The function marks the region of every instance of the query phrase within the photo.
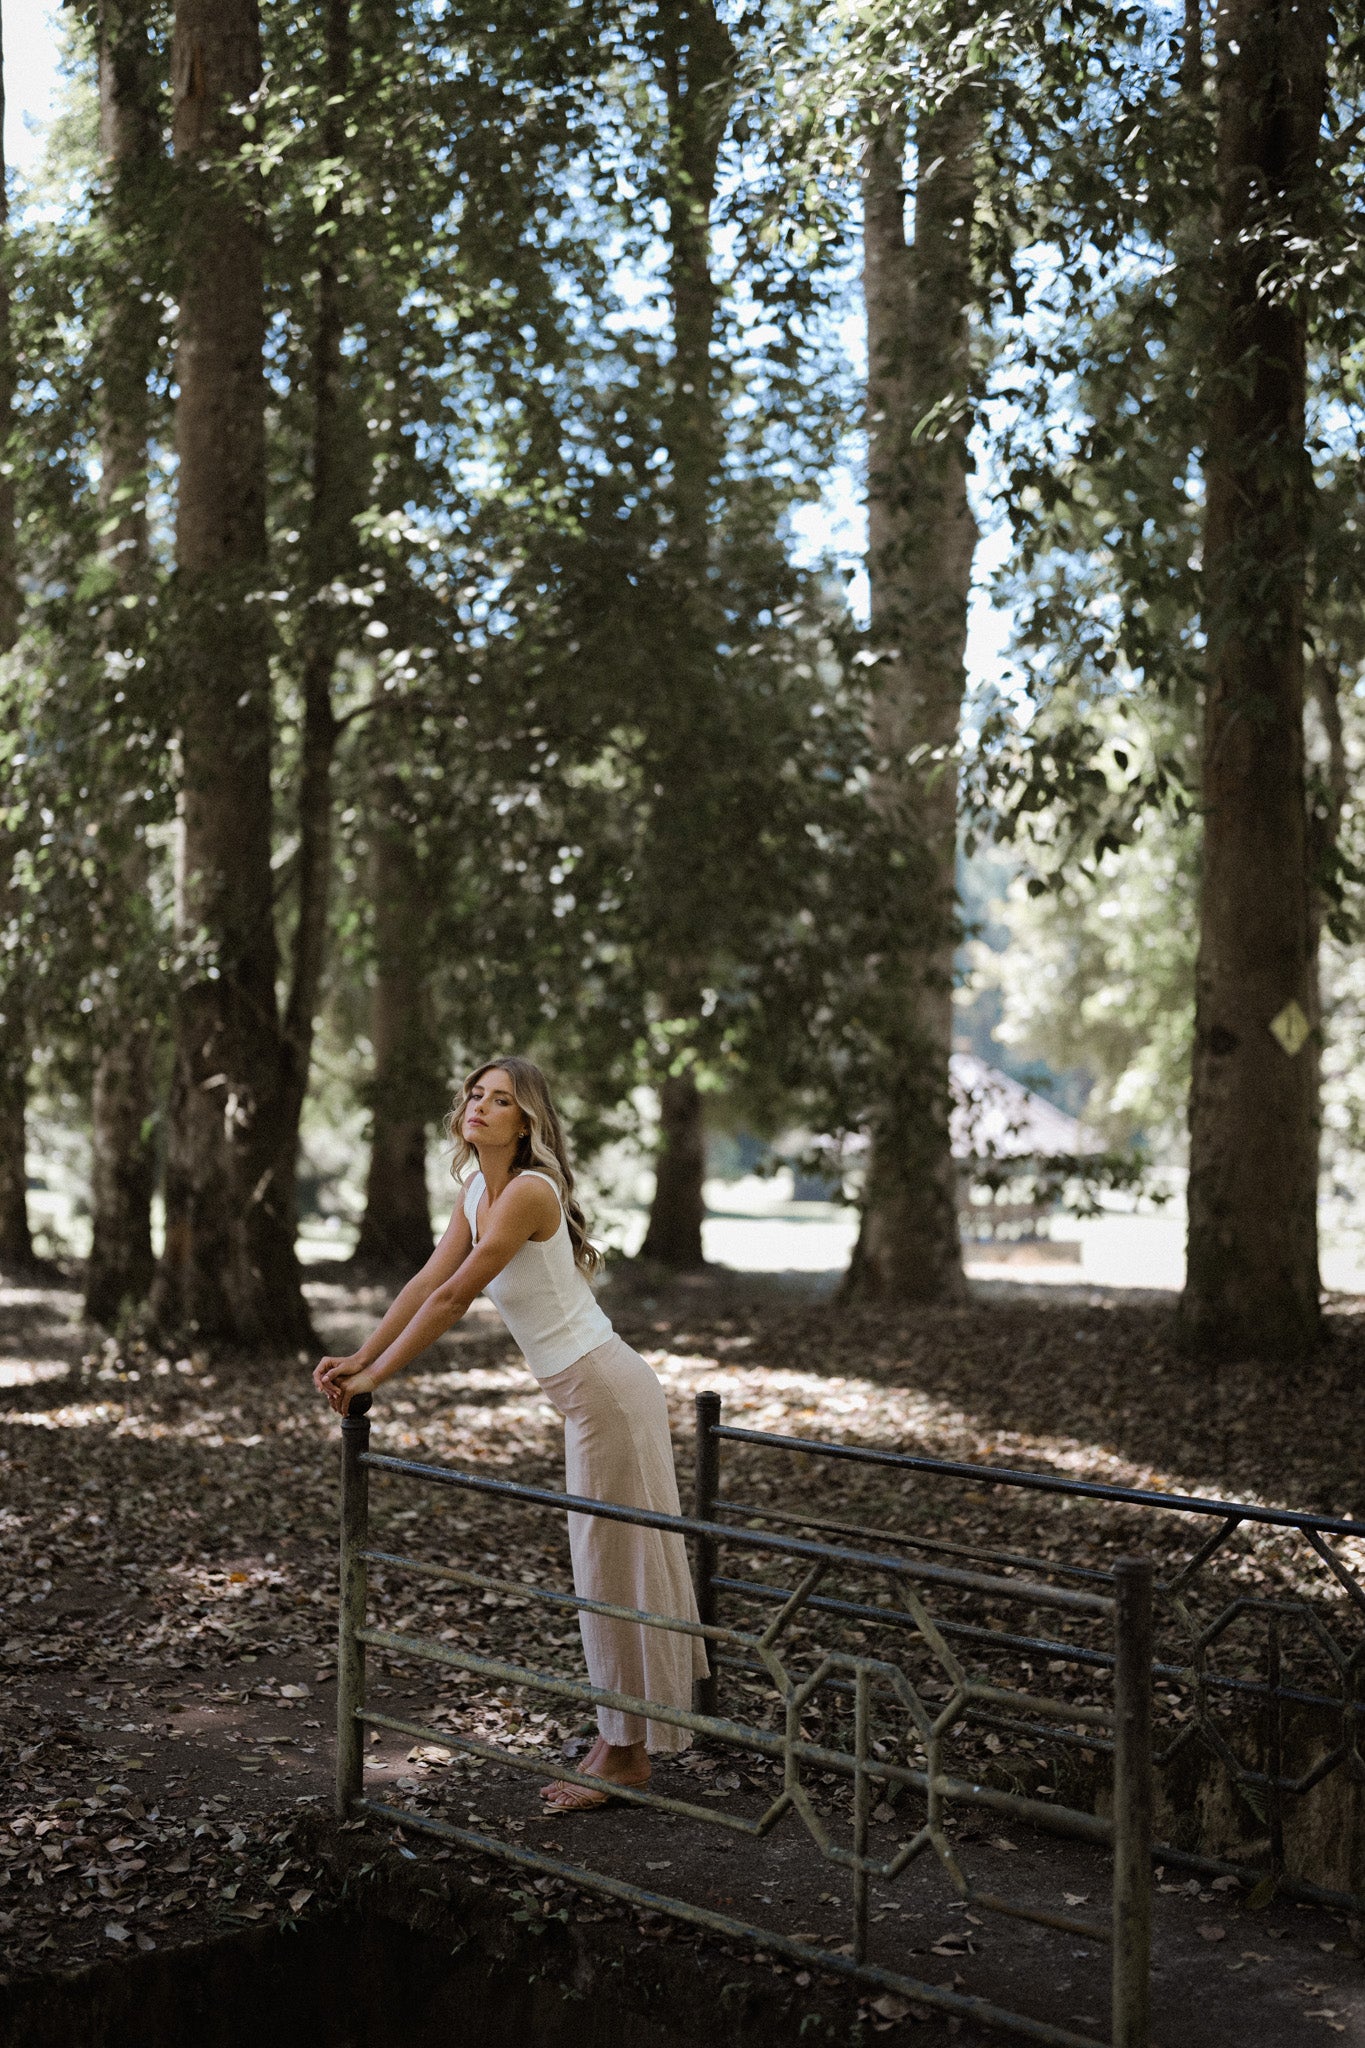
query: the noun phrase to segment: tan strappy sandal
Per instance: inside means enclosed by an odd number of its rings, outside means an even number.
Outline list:
[[[650,1782],[650,1773],[642,1777],[616,1780],[599,1779],[602,1790],[565,1780],[556,1780],[541,1790],[541,1797],[547,1812],[559,1814],[591,1810],[608,1805],[614,1797],[617,1787],[629,1789],[644,1789]]]

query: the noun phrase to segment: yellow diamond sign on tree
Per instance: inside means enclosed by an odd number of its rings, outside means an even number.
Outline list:
[[[1296,1000],[1292,998],[1270,1022],[1269,1028],[1287,1055],[1292,1058],[1300,1051],[1311,1030],[1310,1024],[1302,1008]]]

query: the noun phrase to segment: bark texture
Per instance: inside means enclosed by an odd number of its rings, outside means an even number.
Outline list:
[[[357,555],[354,521],[365,503],[366,459],[364,433],[345,374],[342,351],[346,322],[341,258],[342,194],[333,188],[319,217],[312,363],[311,485],[306,542],[308,589],[301,637],[303,718],[298,798],[297,908],[292,940],[289,995],[284,1016],[286,1079],[278,1131],[276,1179],[289,1198],[291,1227],[296,1226],[295,1198],[302,1112],[308,1085],[315,1028],[326,961],[333,855],[333,772],[339,729],[333,706],[333,685],[343,637],[343,616],[334,599],[334,585],[354,567]],[[335,161],[345,156],[351,62],[351,0],[326,0],[324,21],[325,107],[321,140],[323,157]]]
[[[914,891],[911,925],[882,976],[878,1035],[885,1048],[885,1094],[874,1115],[861,1230],[847,1284],[851,1292],[906,1301],[949,1301],[965,1294],[950,1139],[953,959],[956,941],[957,739],[965,683],[964,650],[976,528],[968,501],[969,310],[972,290],[971,239],[979,117],[971,96],[959,92],[923,114],[918,124],[914,235],[905,235],[904,121],[899,109],[888,109],[869,134],[864,156],[864,292],[868,337],[870,645],[875,655],[874,737],[881,765],[873,796],[903,848]]]
[[[177,1008],[167,1174],[167,1233],[154,1301],[159,1323],[235,1344],[295,1344],[311,1338],[293,1240],[291,1191],[280,1184],[277,1138],[288,1068],[276,997],[277,954],[270,859],[272,706],[261,607],[251,600],[266,576],[262,236],[254,193],[242,164],[230,165],[244,138],[235,108],[249,102],[260,81],[260,25],[254,0],[178,0],[172,50],[173,136],[182,176],[184,243],[177,368],[179,487],[176,536],[183,705],[178,900],[180,936],[188,958]]]
[[[1325,1010],[1322,976],[1322,942],[1332,907],[1329,879],[1336,861],[1343,818],[1350,793],[1350,771],[1340,699],[1341,678],[1339,660],[1319,649],[1312,657],[1307,676],[1308,695],[1317,712],[1322,742],[1322,757],[1309,774],[1309,800],[1307,812],[1307,860],[1309,879],[1309,946],[1311,1007],[1308,1018],[1313,1028],[1304,1052],[1313,1062],[1313,1093],[1315,1105],[1320,1101]],[[1322,1122],[1319,1114],[1318,1127],[1320,1178]]]
[[[17,560],[16,499],[15,480],[7,465],[0,466],[0,652],[11,650],[17,638],[21,599]],[[7,172],[2,143],[0,139],[0,236],[5,260],[0,266],[0,439],[7,445],[12,429],[12,412],[16,377],[10,303],[10,235]],[[3,31],[0,27],[0,129],[5,111]]]
[[[26,1198],[26,1119],[29,1048],[22,998],[21,963],[17,949],[6,950],[0,984],[0,1263],[12,1266],[31,1263],[33,1252]],[[0,452],[8,454],[15,378],[9,292],[9,221],[6,168],[3,151],[4,77],[3,52],[0,48],[0,245],[0,436]],[[0,654],[7,654],[16,642],[20,608],[14,481],[7,465],[0,465]],[[7,917],[12,915],[12,864],[16,846],[7,834],[0,839],[2,897]]]
[[[673,348],[664,432],[669,458],[669,539],[666,572],[671,674],[670,743],[660,763],[661,795],[653,822],[654,852],[660,874],[675,881],[695,873],[704,808],[693,801],[696,763],[705,759],[708,696],[719,630],[707,574],[712,500],[720,459],[721,435],[712,351],[719,295],[712,270],[711,227],[719,157],[730,113],[736,55],[728,31],[710,0],[683,0],[656,10],[657,47],[669,119],[669,285]],[[655,1162],[656,1185],[643,1254],[677,1271],[701,1267],[705,1140],[702,1096],[691,1071],[660,1077],[661,1131]],[[671,1019],[692,1019],[700,1008],[708,932],[703,889],[669,890],[669,949],[662,1001]]]
[[[374,925],[375,963],[371,995],[371,1032],[374,1060],[371,1099],[373,1126],[365,1211],[354,1257],[357,1265],[381,1272],[416,1270],[432,1252],[433,1241],[426,1176],[426,1146],[432,1104],[441,1086],[426,980],[427,959],[421,913],[423,884],[415,837],[396,807],[376,818],[369,862]]]
[[[6,1013],[0,1020],[0,1267],[23,1267],[32,1263],[34,1254],[27,1207],[26,1130],[28,1043],[22,1015]]]
[[[152,1128],[154,1111],[154,1036],[144,992],[127,973],[129,919],[147,899],[149,872],[146,847],[135,824],[136,806],[115,801],[100,822],[107,902],[100,926],[124,956],[106,962],[95,1034],[92,1092],[92,1245],[86,1271],[85,1312],[106,1325],[146,1298],[155,1272],[150,1216],[155,1174]],[[132,602],[146,593],[148,557],[146,504],[150,374],[155,358],[160,308],[122,268],[115,280],[103,325],[99,427],[104,555],[111,572],[111,600],[102,630],[106,651],[117,652]],[[161,166],[163,156],[156,70],[148,41],[145,8],[104,0],[99,15],[100,140],[111,188],[110,223],[115,236],[127,236]]]
[[[691,1073],[665,1078],[660,1089],[660,1135],[656,1158],[656,1188],[641,1256],[677,1270],[691,1270],[702,1266],[703,1185],[705,1166],[705,1125],[700,1091]]]
[[[150,1220],[156,1165],[149,1127],[154,1105],[154,1038],[147,1020],[129,1019],[125,1040],[102,1048],[95,1063],[91,1100],[92,1160],[91,1180],[92,1242],[86,1277],[85,1313],[93,1320],[112,1326],[125,1309],[137,1307],[148,1295],[155,1269]]]
[[[1217,162],[1216,330],[1208,412],[1204,570],[1208,651],[1202,755],[1204,835],[1192,1090],[1187,1281],[1180,1313],[1189,1342],[1203,1356],[1301,1356],[1319,1333],[1316,1056],[1310,1043],[1282,1043],[1273,1030],[1316,1018],[1305,792],[1303,609],[1311,474],[1305,444],[1306,332],[1302,303],[1270,298],[1263,282],[1287,222],[1308,225],[1315,211],[1329,16],[1323,0],[1224,0],[1216,19]]]

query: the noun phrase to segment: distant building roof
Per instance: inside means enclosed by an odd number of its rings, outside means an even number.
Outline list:
[[[953,1053],[949,1064],[954,1103],[951,1122],[952,1150],[956,1158],[1079,1155],[1102,1150],[1098,1139],[1075,1119],[1038,1094],[971,1053]]]

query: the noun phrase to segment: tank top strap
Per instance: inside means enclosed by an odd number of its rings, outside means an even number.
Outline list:
[[[477,1242],[477,1210],[486,1185],[482,1172],[478,1171],[465,1186],[463,1196],[463,1211],[471,1231],[471,1235]]]
[[[517,1177],[534,1177],[542,1179],[555,1193],[562,1209],[564,1205],[562,1196],[557,1183],[548,1173],[538,1169],[521,1169]]]

